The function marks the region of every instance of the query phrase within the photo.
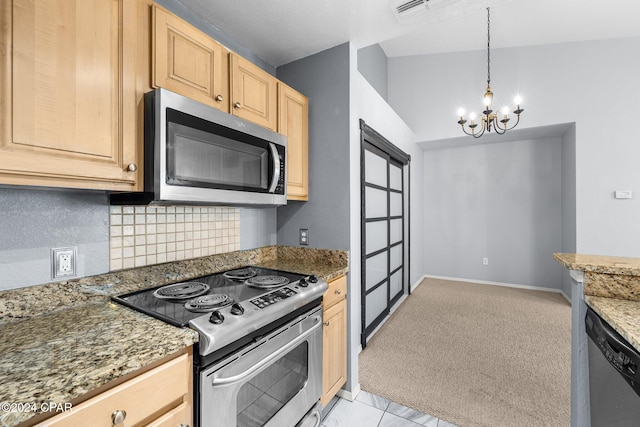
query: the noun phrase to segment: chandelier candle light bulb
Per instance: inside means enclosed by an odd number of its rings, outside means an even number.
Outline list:
[[[510,128],[506,124],[511,120],[508,116],[509,108],[506,106],[501,109],[502,119],[500,119],[498,112],[494,113],[492,109],[493,101],[493,94],[490,85],[490,8],[487,8],[487,85],[484,96],[483,101],[485,107],[479,119],[481,127],[477,133],[475,129],[479,126],[475,121],[477,116],[473,113],[469,114],[470,123],[468,126],[470,132],[464,127],[467,122],[464,116],[464,111],[462,108],[457,111],[460,118],[457,123],[460,125],[464,133],[478,139],[486,132],[491,132],[492,126],[497,134],[503,134],[508,130],[515,128],[518,124],[520,119],[520,115],[524,110],[520,106],[522,100],[520,96],[516,96],[514,102],[517,106],[513,112],[516,116],[516,122]]]

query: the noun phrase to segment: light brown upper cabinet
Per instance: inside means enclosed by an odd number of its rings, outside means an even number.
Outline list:
[[[149,90],[150,61],[149,46],[151,1],[144,0],[2,0],[0,6],[0,94],[0,184],[11,184],[121,190],[131,191],[141,189],[143,172],[142,165],[143,93]]]
[[[278,132],[287,136],[288,141],[287,154],[287,199],[308,201],[308,98],[281,82],[278,82]]]
[[[230,53],[231,71],[231,112],[235,115],[272,130],[277,131],[277,79],[254,64],[235,53]]]
[[[228,51],[221,45],[204,33],[161,7],[154,5],[153,10],[153,81],[155,87],[161,87],[214,107],[229,113],[228,80]]]

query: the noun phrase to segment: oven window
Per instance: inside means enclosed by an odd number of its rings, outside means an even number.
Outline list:
[[[292,398],[304,387],[308,377],[308,343],[304,342],[242,386],[237,396],[237,427],[261,427],[272,417]]]
[[[268,186],[269,152],[267,146],[258,146],[230,139],[222,135],[212,133],[173,122],[168,122],[167,152],[167,179],[173,185],[184,185],[191,183],[204,187],[230,189],[250,189],[267,190]]]

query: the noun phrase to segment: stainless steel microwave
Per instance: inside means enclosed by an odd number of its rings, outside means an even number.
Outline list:
[[[145,150],[144,193],[111,193],[111,204],[189,204],[244,205],[285,205],[287,196],[286,140],[285,136],[165,89],[157,89],[145,94]]]

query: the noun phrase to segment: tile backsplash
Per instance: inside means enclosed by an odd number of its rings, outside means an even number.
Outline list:
[[[110,206],[110,271],[223,253],[238,250],[240,246],[240,214],[238,208],[221,207],[160,206]]]

